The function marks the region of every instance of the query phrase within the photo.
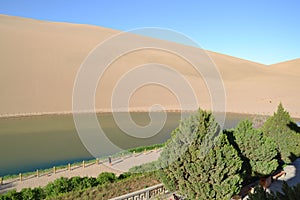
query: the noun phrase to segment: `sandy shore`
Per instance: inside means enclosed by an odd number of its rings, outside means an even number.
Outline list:
[[[9,190],[15,189],[19,191],[24,188],[28,188],[41,187],[46,186],[48,183],[53,181],[58,178],[63,177],[68,177],[68,178],[76,176],[85,177],[85,176],[90,177],[97,177],[100,173],[105,172],[112,172],[118,175],[123,173],[127,171],[131,168],[145,163],[153,161],[158,159],[159,155],[160,155],[161,149],[156,151],[155,150],[144,153],[138,153],[130,155],[120,158],[116,158],[112,160],[112,165],[109,164],[107,160],[101,161],[100,160],[99,164],[93,163],[87,164],[84,168],[81,166],[72,167],[70,172],[67,168],[57,170],[55,174],[53,172],[42,174],[38,176],[34,175],[28,177],[24,177],[22,181],[19,180],[19,178],[15,179],[8,179],[3,181],[3,185],[0,185],[0,193],[3,193]]]

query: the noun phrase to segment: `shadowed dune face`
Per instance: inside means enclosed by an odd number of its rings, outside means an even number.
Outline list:
[[[36,113],[45,112],[70,112],[72,108],[72,94],[74,81],[80,65],[96,45],[120,31],[94,26],[49,22],[0,15],[0,70],[0,89],[1,93],[0,104],[0,114]],[[300,82],[299,59],[270,66],[260,64],[209,51],[208,54],[217,66],[223,79],[226,90],[227,102],[227,112],[241,112],[273,114],[280,100],[293,116],[300,116],[300,106],[298,102],[300,95],[298,87]],[[167,52],[148,49],[130,53],[115,60],[111,65],[99,83],[95,99],[97,109],[109,109],[112,90],[120,77],[131,69],[139,65],[150,63],[157,63],[167,65],[181,73],[189,81],[197,95],[200,106],[206,109],[211,109],[209,93],[203,78],[199,76],[188,62],[177,56]],[[168,109],[180,109],[176,96],[162,86],[150,85],[138,89],[132,96],[129,103],[132,110],[145,110],[153,104],[161,104]],[[160,41],[181,48],[192,48],[169,42]],[[145,40],[158,40],[144,37]]]

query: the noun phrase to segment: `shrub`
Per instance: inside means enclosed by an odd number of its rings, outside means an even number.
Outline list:
[[[117,178],[115,174],[114,173],[104,172],[100,174],[97,179],[97,183],[100,185],[107,183],[111,183],[114,182]]]
[[[53,181],[49,183],[43,188],[36,188],[32,189],[28,188],[23,189],[19,192],[16,192],[16,190],[12,190],[4,194],[0,195],[0,200],[19,200],[28,199],[28,200],[32,199],[36,200],[48,198],[55,198],[60,195],[72,191],[82,191],[96,186],[114,182],[119,179],[117,179],[114,173],[103,172],[99,175],[97,179],[92,177],[73,177],[69,179],[62,177]],[[130,173],[126,173],[119,176],[120,180],[132,175]]]
[[[129,172],[136,173],[141,173],[155,171],[157,170],[157,161],[151,161],[153,162],[143,164],[138,166],[133,167],[129,169]]]
[[[119,175],[118,180],[121,180],[126,179],[132,176],[133,175],[129,172],[125,172],[125,173]]]
[[[93,187],[99,184],[96,178],[92,177],[83,177],[81,181],[82,188],[84,189]]]
[[[70,179],[69,181],[72,188],[72,190],[79,190],[83,189],[82,182],[82,178],[78,176],[74,177],[70,178]]]
[[[68,178],[62,177],[58,179],[57,179],[50,183],[44,188],[46,195],[50,197],[59,195],[59,194],[68,192],[69,190],[70,192],[69,186],[69,182]]]
[[[21,194],[23,199],[32,200],[38,199],[34,197],[34,195],[33,190],[32,190],[29,188],[25,188],[21,190]]]
[[[20,192],[16,192],[16,190],[12,190],[10,191],[9,191],[4,195],[0,197],[1,200],[21,200],[23,199],[21,194]]]
[[[46,195],[44,191],[41,187],[39,187],[31,189],[33,194],[33,196],[34,198],[32,199],[38,199],[36,200],[41,199],[45,199],[46,197]]]

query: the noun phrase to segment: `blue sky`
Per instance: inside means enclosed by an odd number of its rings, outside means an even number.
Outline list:
[[[95,1],[59,0],[44,1],[34,0],[0,0],[0,13],[5,14],[45,20],[89,24],[102,26],[120,30],[128,30],[140,27],[159,27],[171,29],[178,31],[192,38],[202,47],[206,49],[266,64],[270,64],[284,61],[300,57],[300,1],[296,0],[204,0],[193,1],[159,0],[99,0]]]

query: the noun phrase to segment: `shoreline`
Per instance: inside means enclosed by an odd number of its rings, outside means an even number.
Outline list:
[[[159,144],[155,144],[147,146],[140,146],[121,151],[111,155],[110,156],[103,156],[98,158],[93,158],[85,160],[75,162],[71,163],[69,163],[71,167],[73,167],[80,166],[82,162],[83,161],[88,165],[88,164],[96,162],[96,160],[101,161],[107,160],[109,158],[107,157],[111,157],[113,160],[117,160],[123,157],[125,157],[133,153],[134,152],[139,154],[145,152],[145,150],[148,151],[152,151],[155,149],[159,149],[163,147],[164,143],[157,143]],[[15,173],[17,174],[7,174],[3,176],[0,176],[1,179],[2,177],[2,180],[7,180],[11,179],[18,178],[20,173]],[[38,170],[42,173],[52,172],[53,168],[39,168],[36,170]],[[36,171],[27,171],[22,173],[26,178],[26,176],[30,176],[36,174]],[[59,165],[55,166],[57,170],[67,168],[68,166],[68,164],[61,164],[63,165]]]
[[[104,109],[93,111],[71,112],[73,111],[53,112],[43,112],[25,113],[5,114],[0,114],[0,120],[3,119],[11,119],[16,118],[16,119],[20,118],[41,117],[45,117],[60,116],[78,114],[93,114],[91,113],[101,114],[120,113],[128,113],[126,112],[133,113],[146,113],[150,110],[146,108],[144,109],[129,109],[127,112],[126,110],[112,111],[109,109]],[[273,115],[275,111],[273,112],[254,112],[230,111],[226,111],[226,116],[227,114],[248,115],[271,116]],[[189,113],[196,112],[196,110],[189,110],[171,109],[167,109],[165,110],[158,110],[150,111],[150,112],[154,113],[155,112],[178,113],[182,112],[185,113]],[[294,119],[298,119],[300,123],[300,115],[296,114],[297,115],[292,115],[290,112],[290,116]],[[214,113],[223,113],[223,111],[214,111]]]
[[[74,113],[70,112],[57,112],[53,113],[34,113],[36,114],[29,113],[25,113],[21,115],[16,115],[8,117],[0,117],[0,121],[2,118],[3,120],[18,119],[28,118],[35,117],[51,117],[68,115],[72,115]],[[241,113],[227,112],[226,115],[228,114],[235,115],[242,115],[246,116],[246,115],[254,117],[258,115],[261,116],[269,116],[271,115],[266,115],[266,113],[257,114],[253,113]],[[162,111],[151,111],[154,112],[165,112],[172,113],[187,112],[191,113],[196,111],[190,110],[190,111],[170,110],[164,110]],[[147,111],[143,111],[131,110],[130,113],[144,113]],[[296,118],[292,117],[298,125],[300,121],[300,117]],[[111,114],[111,112],[98,112],[95,114]],[[18,175],[16,174],[7,174],[1,177],[9,176]],[[120,155],[121,152],[119,152],[111,156],[114,157]],[[96,160],[92,158],[85,160],[88,162],[94,160]],[[78,114],[89,114],[89,112],[81,112]],[[80,161],[76,162],[72,164],[79,163],[80,163]],[[25,173],[32,172],[30,171],[26,171],[28,172],[23,172]],[[59,166],[65,166],[65,164],[61,165]],[[44,168],[41,170],[47,169],[49,168]],[[130,151],[130,149],[126,150],[129,151]],[[103,158],[98,158],[101,159]]]

